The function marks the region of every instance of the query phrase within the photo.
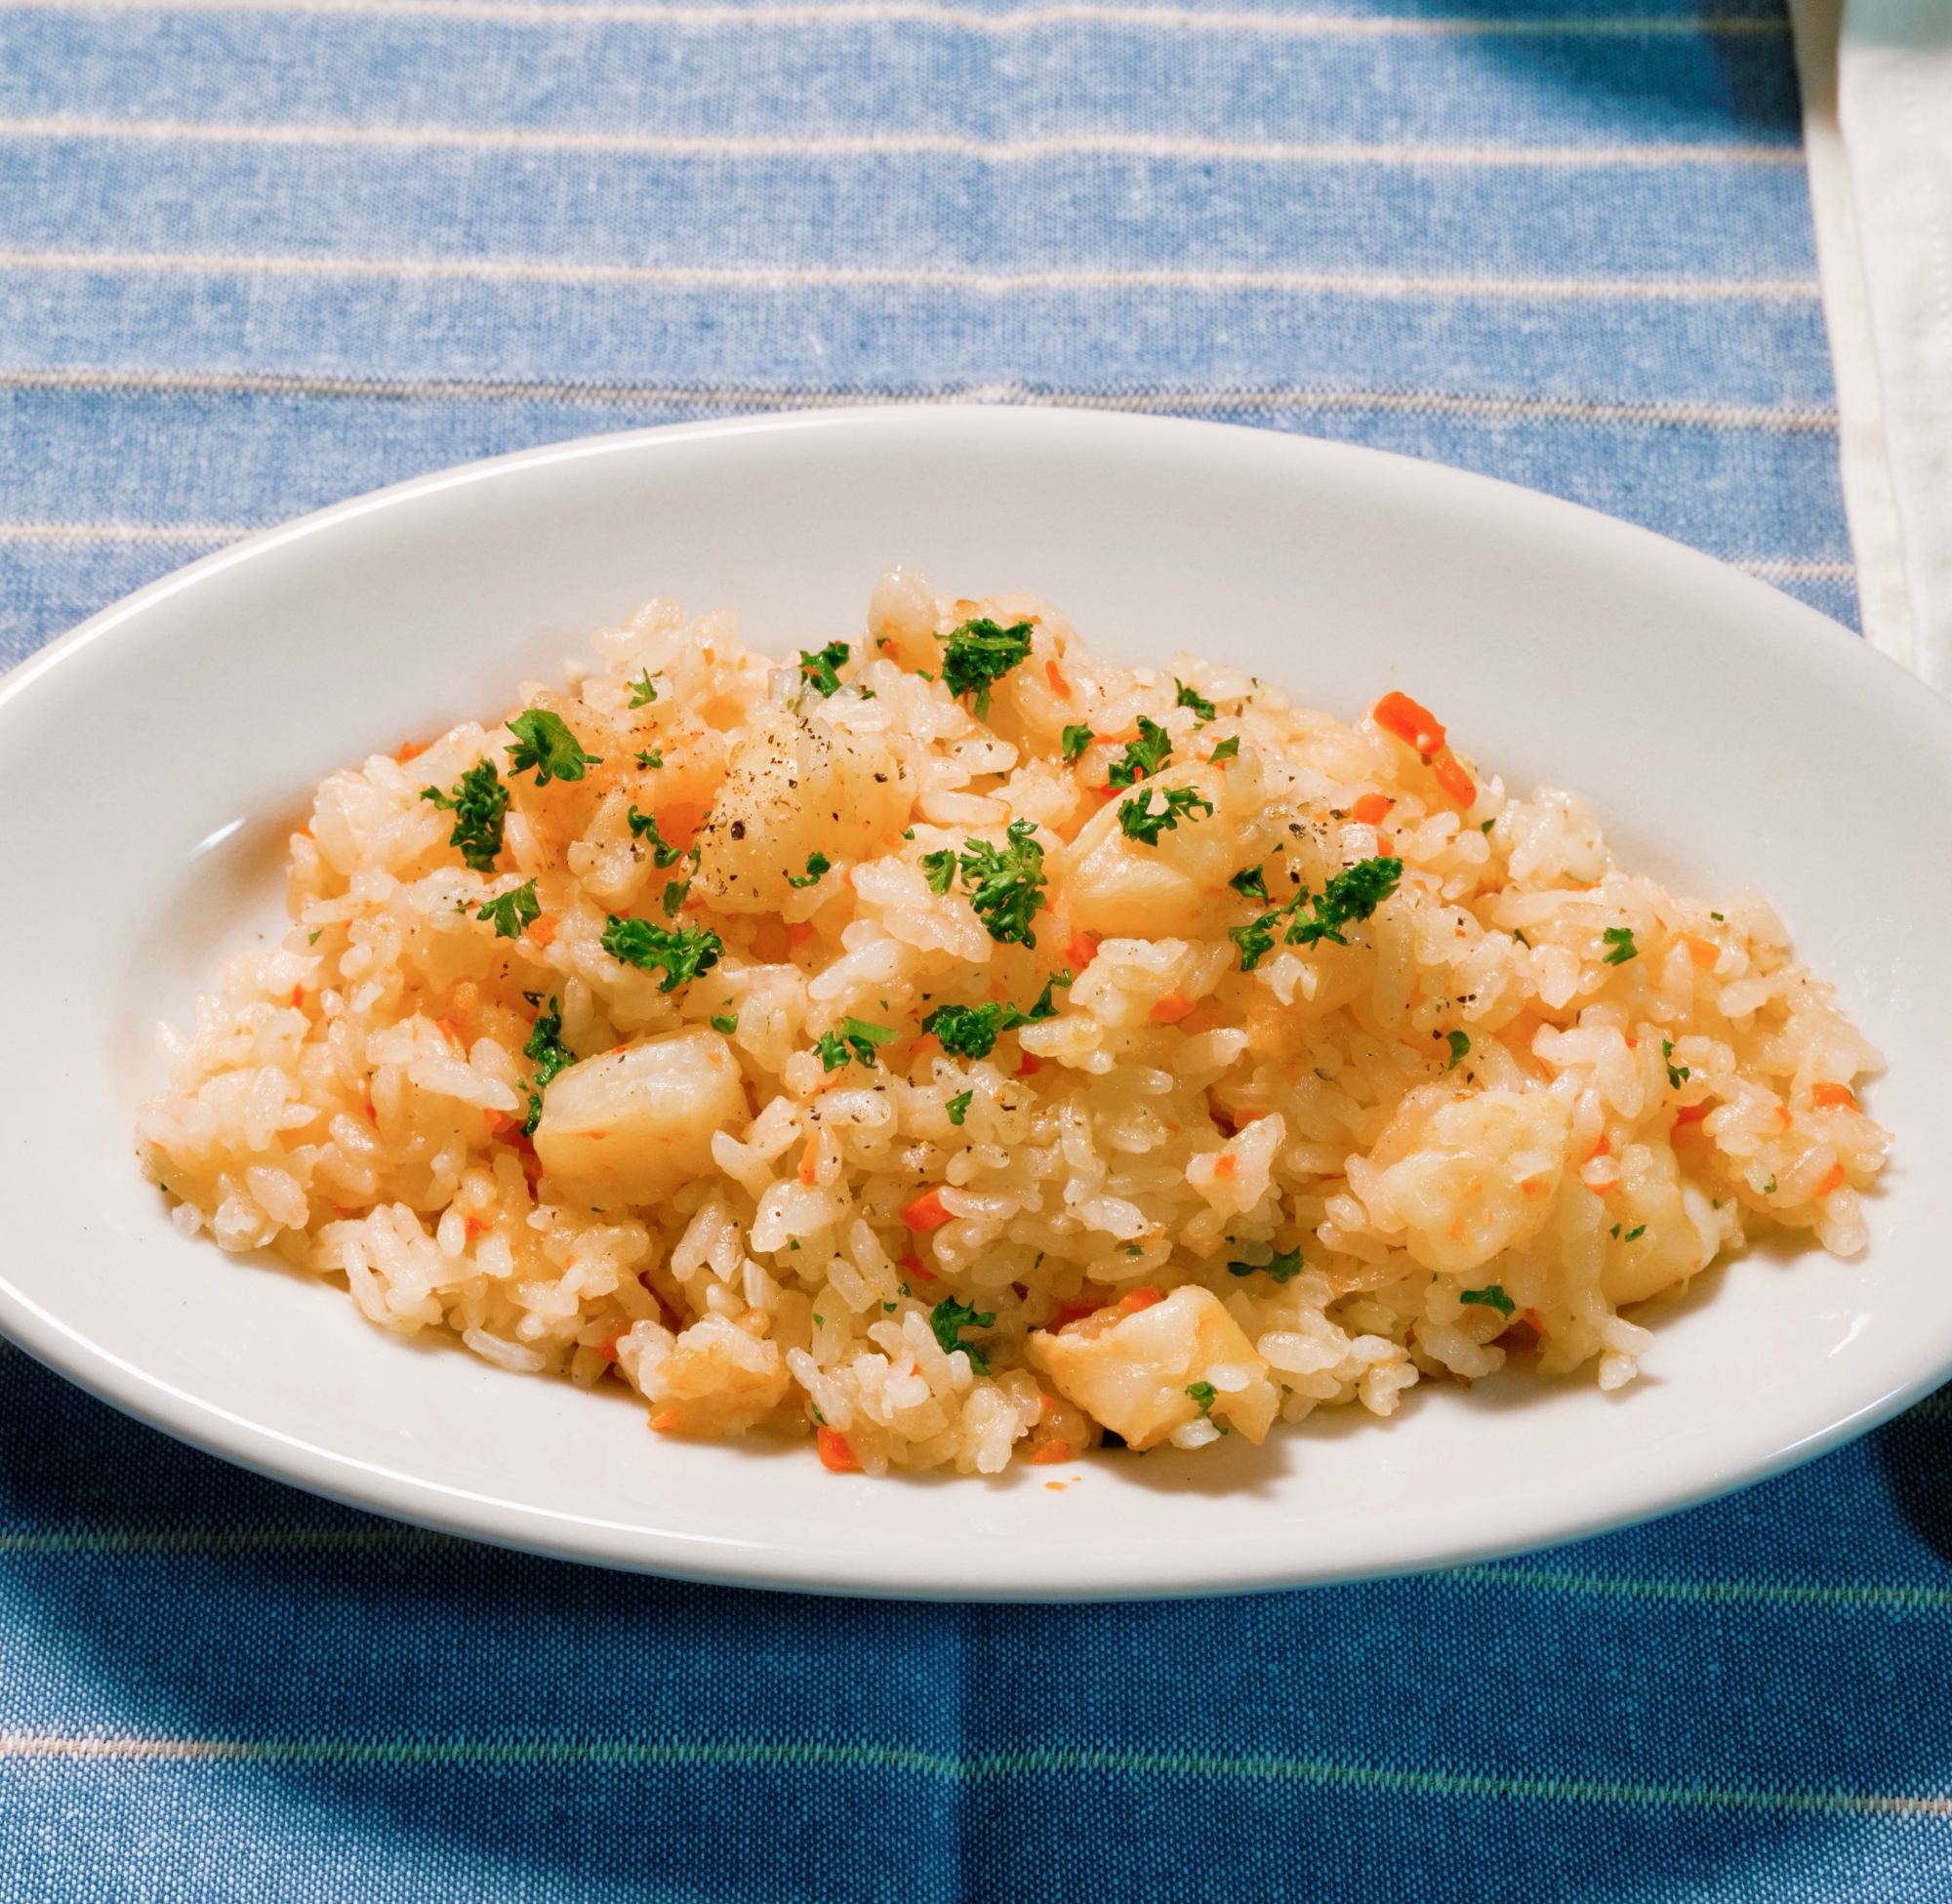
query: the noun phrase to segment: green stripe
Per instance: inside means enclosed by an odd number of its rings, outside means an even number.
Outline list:
[[[1952,1798],[1932,1794],[1890,1795],[1453,1774],[1304,1759],[1045,1750],[966,1759],[891,1747],[748,1742],[664,1743],[621,1739],[520,1742],[427,1741],[193,1740],[21,1737],[0,1738],[0,1757],[104,1762],[254,1762],[409,1769],[453,1765],[522,1769],[603,1766],[650,1769],[787,1768],[905,1773],[960,1786],[1087,1772],[1270,1785],[1307,1785],[1448,1798],[1675,1808],[1865,1815],[1936,1822],[1952,1821]]]
[[[50,1556],[100,1554],[159,1555],[206,1555],[328,1552],[477,1552],[477,1544],[461,1538],[410,1527],[272,1527],[233,1529],[168,1528],[152,1529],[72,1529],[47,1533],[0,1533],[0,1555]]]

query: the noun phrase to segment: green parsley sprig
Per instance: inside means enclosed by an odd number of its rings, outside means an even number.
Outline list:
[[[1329,880],[1322,895],[1312,898],[1305,886],[1285,906],[1264,913],[1247,925],[1229,928],[1229,935],[1240,950],[1242,971],[1250,972],[1274,947],[1278,936],[1288,945],[1313,945],[1324,939],[1347,946],[1342,927],[1365,919],[1398,889],[1404,866],[1397,857],[1375,857],[1353,866]],[[1305,919],[1298,915],[1303,905],[1312,907],[1313,916]],[[1276,933],[1281,920],[1288,920],[1283,932]]]
[[[1462,1304],[1488,1306],[1507,1317],[1516,1313],[1516,1305],[1501,1285],[1491,1284],[1482,1289],[1461,1291],[1459,1299]]]
[[[1176,696],[1175,707],[1180,708],[1189,708],[1194,710],[1198,721],[1203,723],[1213,721],[1217,716],[1217,711],[1213,703],[1174,677]]]
[[[659,870],[667,870],[683,857],[683,850],[670,845],[664,841],[654,815],[641,814],[632,803],[629,809],[627,819],[630,830],[634,836],[653,846],[655,867]]]
[[[541,993],[524,993],[524,998],[539,1011],[523,1053],[535,1066],[528,1087],[530,1110],[523,1127],[523,1135],[533,1135],[542,1114],[544,1092],[550,1081],[561,1072],[578,1062],[575,1054],[561,1039],[561,1015],[558,998],[550,996],[547,1010],[541,1009]]]
[[[832,863],[822,852],[816,851],[807,857],[804,876],[787,875],[787,883],[797,890],[815,886],[825,874],[832,870]]]
[[[1162,830],[1177,830],[1182,816],[1191,824],[1215,812],[1214,804],[1195,788],[1153,789],[1146,788],[1126,798],[1117,810],[1120,829],[1125,835],[1156,848]],[[1154,811],[1150,803],[1156,791],[1165,801],[1162,810]]]
[[[530,708],[507,723],[517,744],[508,749],[513,775],[534,768],[539,789],[553,779],[569,782],[582,781],[589,765],[600,764],[600,756],[587,752],[565,721],[550,710]]]
[[[993,685],[1030,656],[1034,625],[1026,620],[1006,628],[987,618],[969,621],[953,631],[945,643],[942,678],[954,697],[974,692],[976,717],[988,720]]]
[[[437,809],[454,812],[457,818],[447,843],[461,850],[466,866],[478,872],[492,873],[503,847],[508,790],[501,782],[493,759],[485,758],[464,774],[448,795],[432,785],[422,790],[420,798],[433,802]]]
[[[930,1327],[945,1354],[954,1354],[958,1348],[967,1355],[973,1372],[980,1376],[989,1374],[987,1361],[977,1349],[961,1341],[961,1333],[965,1328],[986,1329],[994,1326],[995,1313],[979,1313],[956,1298],[950,1297],[937,1304],[930,1312]]]
[[[1620,965],[1639,957],[1634,931],[1629,928],[1607,928],[1603,931],[1602,938],[1610,949],[1605,955],[1604,962],[1611,965]]]
[[[1268,1264],[1256,1265],[1240,1261],[1230,1262],[1227,1266],[1229,1273],[1239,1277],[1250,1276],[1258,1270],[1265,1273],[1277,1283],[1284,1283],[1299,1274],[1304,1266],[1300,1248],[1299,1244],[1288,1253],[1274,1252]]]
[[[839,1069],[852,1060],[871,1070],[877,1068],[876,1047],[895,1040],[900,1034],[892,1029],[871,1024],[850,1016],[843,1019],[839,1027],[821,1035],[814,1046],[828,1074]]]
[[[540,916],[541,910],[536,891],[536,881],[532,878],[519,886],[483,905],[475,914],[476,919],[485,922],[492,921],[498,936],[517,940],[525,928]]]
[[[1066,725],[1062,730],[1061,743],[1062,758],[1066,764],[1076,764],[1096,737],[1092,729],[1086,724]]]
[[[601,949],[621,961],[642,970],[663,969],[666,974],[659,991],[669,993],[717,964],[725,948],[717,934],[697,924],[668,929],[642,919],[611,915],[600,938]]]
[[[1000,848],[973,838],[967,840],[958,862],[962,884],[973,908],[994,941],[1035,948],[1037,941],[1031,924],[1042,902],[1047,877],[1043,870],[1044,850],[1037,840],[1034,821],[1012,820],[1006,830],[1006,845]]]
[[[1126,745],[1122,758],[1113,763],[1108,770],[1108,786],[1114,789],[1130,788],[1140,780],[1158,773],[1171,759],[1171,737],[1164,728],[1142,715],[1138,717],[1139,737]]]
[[[848,661],[850,653],[848,644],[835,640],[817,652],[799,651],[799,672],[824,697],[830,697],[838,692],[841,685],[836,669]]]

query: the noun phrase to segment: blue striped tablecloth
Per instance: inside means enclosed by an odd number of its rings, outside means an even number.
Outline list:
[[[1330,9],[860,0],[582,4],[580,0],[208,0],[179,4],[0,4],[0,657],[16,660],[120,592],[252,528],[419,470],[565,435],[771,406],[898,398],[1092,404],[1228,419],[1404,450],[1560,493],[1696,544],[1851,622],[1853,596],[1786,24],[1772,0],[1493,0],[1468,20],[1411,0],[1325,0]],[[0,1354],[0,1890],[21,1899],[1053,1900],[1917,1899],[1952,1897],[1952,1415],[1932,1402],[1850,1449],[1719,1505],[1584,1546],[1443,1577],[1234,1601],[1040,1609],[846,1603],[672,1586],[485,1551],[364,1519],[227,1469],[124,1421],[14,1354]]]

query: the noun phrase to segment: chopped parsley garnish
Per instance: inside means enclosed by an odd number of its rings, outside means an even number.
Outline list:
[[[642,770],[661,769],[664,764],[662,749],[647,749],[639,752],[635,757],[636,765]]]
[[[1287,945],[1313,945],[1324,939],[1346,946],[1341,927],[1365,919],[1396,891],[1403,874],[1403,861],[1395,857],[1376,857],[1357,864],[1331,878],[1322,894],[1312,900],[1305,886],[1284,906],[1265,913],[1247,925],[1229,928],[1229,935],[1240,950],[1242,971],[1251,972],[1276,944],[1278,924],[1285,917],[1289,922],[1280,936]],[[1301,907],[1312,904],[1313,918],[1299,917]]]
[[[654,815],[640,814],[633,804],[629,808],[627,818],[630,832],[639,839],[648,841],[654,849],[654,861],[657,870],[665,870],[675,864],[683,855],[683,850],[671,846],[664,841]]]
[[[1772,1174],[1764,1188],[1763,1195],[1774,1195],[1777,1190],[1777,1180]]]
[[[1717,911],[1710,914],[1711,919],[1717,922],[1726,922],[1722,913]]]
[[[482,906],[475,914],[478,921],[493,921],[498,936],[512,939],[519,938],[524,928],[539,918],[541,911],[535,888],[535,880],[531,878],[520,886]]]
[[[830,697],[838,692],[841,685],[836,669],[848,661],[850,652],[848,644],[835,640],[817,652],[800,651],[798,668],[803,677],[825,697]]]
[[[1208,757],[1209,764],[1239,756],[1240,737],[1236,734],[1216,744]]]
[[[963,1125],[968,1109],[973,1099],[973,1092],[968,1089],[946,1101],[946,1109],[949,1119],[953,1126],[959,1128]]]
[[[629,707],[634,709],[653,704],[659,699],[658,691],[647,666],[641,677],[631,684],[632,692]]]
[[[674,917],[682,908],[690,888],[690,879],[668,881],[662,899],[662,910],[667,918]]]
[[[1527,950],[1531,949],[1529,940],[1525,938],[1523,931],[1515,928],[1512,935],[1518,944],[1525,946]]]
[[[826,1033],[816,1042],[815,1048],[822,1061],[824,1070],[829,1073],[839,1069],[852,1060],[871,1070],[876,1068],[875,1047],[896,1039],[900,1034],[892,1029],[873,1025],[850,1016],[843,1019],[838,1030]]]
[[[1647,1226],[1644,1223],[1626,1233],[1623,1241],[1629,1243],[1633,1242],[1645,1234]]]
[[[1093,731],[1087,724],[1074,724],[1063,727],[1061,739],[1062,756],[1066,764],[1075,764],[1079,759],[1095,738]]]
[[[727,1014],[713,1014],[708,1019],[712,1029],[723,1035],[730,1035],[737,1032],[740,1016],[735,1012]]]
[[[1171,758],[1171,739],[1165,729],[1142,715],[1138,719],[1140,738],[1126,744],[1123,757],[1108,769],[1108,786],[1115,789],[1132,787],[1141,779],[1156,774]]]
[[[816,1402],[808,1403],[810,1415],[817,1425],[824,1428],[829,1425],[827,1419]]]
[[[920,856],[919,864],[931,891],[938,896],[946,895],[955,879],[956,871],[956,853],[950,849],[943,849]]]
[[[1684,1066],[1676,1066],[1672,1061],[1674,1046],[1672,1040],[1662,1039],[1662,1053],[1666,1066],[1671,1088],[1678,1090],[1691,1075],[1690,1068]]]
[[[1269,1263],[1259,1266],[1242,1262],[1230,1262],[1227,1267],[1231,1275],[1241,1277],[1254,1274],[1257,1269],[1264,1271],[1276,1283],[1283,1283],[1299,1274],[1303,1266],[1301,1250],[1298,1246],[1288,1253],[1274,1252]]]
[[[1213,703],[1174,677],[1176,693],[1175,708],[1192,708],[1199,722],[1209,722],[1216,718],[1216,709]]]
[[[624,962],[647,971],[662,967],[667,975],[659,989],[667,993],[716,965],[724,950],[722,940],[713,931],[695,925],[667,929],[638,918],[611,915],[600,938],[602,950]]]
[[[1263,867],[1256,866],[1236,874],[1227,882],[1234,890],[1245,897],[1254,898],[1266,902],[1269,897],[1266,886]]]
[[[1156,847],[1162,830],[1177,830],[1182,815],[1191,823],[1201,817],[1215,812],[1215,806],[1195,788],[1147,789],[1131,795],[1118,806],[1118,815],[1120,828],[1125,835]],[[1157,790],[1166,803],[1160,811],[1153,812],[1149,803]]]
[[[507,723],[518,743],[508,749],[512,774],[534,769],[538,788],[548,785],[552,778],[568,782],[582,781],[588,766],[600,763],[600,756],[587,752],[565,721],[550,710],[530,709]]]
[[[1468,1053],[1471,1047],[1469,1035],[1459,1031],[1452,1031],[1445,1035],[1450,1053],[1449,1061],[1445,1068],[1446,1073],[1454,1069]]]
[[[954,697],[974,691],[976,717],[988,720],[992,685],[1030,656],[1034,625],[1025,620],[1006,628],[986,618],[965,623],[950,635],[945,645],[942,677]]]
[[[1480,823],[1480,831],[1487,836],[1495,824],[1495,817]]]
[[[1500,1284],[1491,1284],[1483,1289],[1462,1291],[1460,1297],[1460,1302],[1491,1307],[1504,1317],[1509,1317],[1515,1313],[1517,1307]]]
[[[973,908],[995,942],[1037,946],[1032,922],[1042,901],[1045,882],[1042,848],[1035,838],[1036,823],[1019,819],[1008,824],[1006,847],[1001,848],[974,839],[967,840],[959,862],[961,877]]]
[[[787,875],[788,884],[796,889],[802,889],[816,885],[825,874],[832,870],[832,862],[822,853],[815,851],[807,857],[804,876]]]
[[[959,1339],[963,1328],[987,1329],[995,1324],[995,1313],[980,1313],[952,1296],[934,1306],[929,1317],[930,1326],[944,1354],[952,1354],[960,1348],[968,1356],[972,1370],[980,1376],[989,1372],[987,1363],[979,1352]]]
[[[547,1011],[540,1010],[522,1053],[536,1065],[528,1088],[530,1111],[523,1127],[523,1135],[533,1135],[542,1114],[542,1095],[548,1084],[561,1072],[577,1062],[576,1055],[561,1040],[561,1018],[558,998],[551,996]],[[523,993],[532,1004],[539,1004],[539,994]]]
[[[315,945],[322,935],[323,928],[312,930],[307,936],[307,945]]]
[[[432,801],[439,810],[455,812],[456,820],[447,843],[460,849],[466,865],[476,872],[491,873],[504,843],[504,831],[508,790],[501,782],[493,760],[485,758],[462,776],[449,795],[430,786],[422,790],[420,798]]]
[[[1605,954],[1604,962],[1612,965],[1621,965],[1639,956],[1632,928],[1617,927],[1604,929],[1602,939],[1612,949]]]
[[[1204,1381],[1198,1381],[1187,1386],[1184,1392],[1191,1398],[1195,1400],[1202,1415],[1207,1415],[1219,1393],[1211,1383]]]
[[[936,1035],[945,1053],[978,1060],[991,1054],[1001,1032],[1014,1028],[1014,1008],[1005,1003],[994,1002],[980,1005],[945,1005],[926,1015],[921,1022],[922,1032]]]

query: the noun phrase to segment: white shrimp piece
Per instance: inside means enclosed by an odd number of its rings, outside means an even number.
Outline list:
[[[1161,830],[1156,847],[1125,835],[1118,819],[1124,796],[1112,801],[1085,825],[1061,861],[1066,914],[1077,927],[1096,935],[1155,939],[1169,935],[1197,937],[1210,930],[1215,907],[1226,898],[1238,844],[1235,828],[1204,814],[1182,816],[1174,830]],[[1147,797],[1155,811],[1164,806],[1162,790],[1192,788],[1224,811],[1225,782],[1218,770],[1176,770],[1140,784],[1129,797]]]
[[[791,1377],[778,1343],[755,1336],[719,1315],[708,1315],[678,1336],[670,1352],[652,1365],[650,1357],[640,1356],[635,1364],[640,1386],[651,1405],[651,1425],[660,1432],[707,1436],[742,1434],[776,1408],[786,1396]]]
[[[1411,1152],[1382,1173],[1380,1187],[1391,1212],[1406,1226],[1408,1251],[1419,1264],[1442,1275],[1474,1270],[1502,1250],[1525,1241],[1542,1226],[1562,1173],[1570,1133],[1569,1114],[1563,1101],[1552,1093],[1492,1090],[1449,1103],[1433,1117]]]
[[[726,1040],[714,1032],[700,1028],[653,1038],[586,1060],[562,1072],[547,1088],[534,1142],[542,1166],[563,1194],[598,1209],[657,1200],[712,1169],[712,1136],[749,1115],[741,1071]]]
[[[1205,1414],[1262,1442],[1279,1407],[1279,1392],[1267,1378],[1268,1364],[1217,1298],[1202,1287],[1185,1286],[1135,1315],[1108,1309],[1055,1333],[1036,1332],[1027,1340],[1027,1358],[1049,1377],[1060,1393],[1138,1449],[1151,1448]],[[1206,1408],[1191,1390],[1203,1384],[1213,1391]]]
[[[726,779],[697,840],[701,855],[695,884],[718,911],[737,913],[778,911],[795,896],[789,878],[804,875],[808,860],[816,851],[831,861],[872,859],[907,823],[916,790],[914,773],[877,736],[843,734],[816,715],[772,707],[759,711],[731,751]]]

